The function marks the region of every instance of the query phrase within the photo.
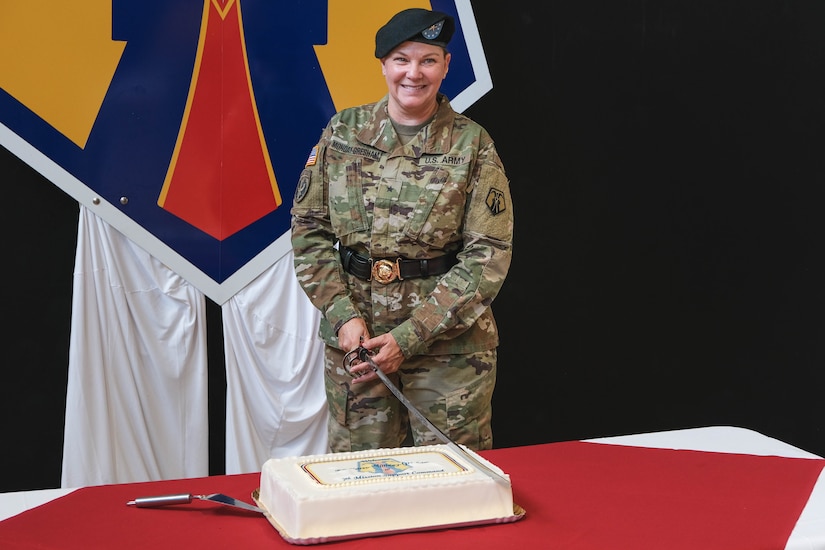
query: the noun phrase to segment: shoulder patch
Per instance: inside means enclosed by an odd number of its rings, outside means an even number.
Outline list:
[[[505,197],[503,192],[494,188],[491,188],[488,193],[485,202],[492,214],[495,215],[500,213],[506,210]]]
[[[298,182],[296,189],[295,198],[295,202],[298,203],[302,201],[306,196],[309,189],[310,183],[310,171],[304,171],[301,175]]]

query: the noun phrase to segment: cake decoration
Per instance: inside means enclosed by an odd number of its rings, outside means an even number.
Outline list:
[[[253,496],[271,523],[288,542],[296,544],[312,544],[337,540],[401,532],[516,521],[524,516],[524,511],[514,503],[509,478],[501,469],[464,446],[459,453],[450,445],[424,446],[269,459],[262,466],[260,488]],[[479,469],[478,464],[497,474],[498,479]]]

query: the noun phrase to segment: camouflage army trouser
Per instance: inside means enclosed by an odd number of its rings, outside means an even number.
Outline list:
[[[492,449],[491,403],[496,377],[497,353],[494,349],[465,355],[417,356],[405,361],[399,371],[388,376],[411,402],[436,426],[454,441],[474,450]],[[330,414],[329,427],[329,444],[332,452],[401,447],[407,444],[423,445],[443,443],[415,418],[411,418],[403,405],[380,380],[351,386],[351,378],[341,365],[345,353],[326,345],[325,350],[325,386]]]

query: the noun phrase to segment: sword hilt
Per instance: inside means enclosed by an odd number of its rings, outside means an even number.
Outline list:
[[[355,349],[358,351],[358,356],[362,361],[367,362],[368,360],[374,353],[370,350],[362,346],[359,346],[359,347]]]
[[[370,358],[374,353],[373,351],[361,346],[356,348],[345,354],[342,362],[346,372],[352,376],[356,376],[350,370],[355,359],[359,359],[360,361],[368,363],[373,370],[378,370],[377,366]]]

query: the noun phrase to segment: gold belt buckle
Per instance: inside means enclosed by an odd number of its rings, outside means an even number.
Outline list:
[[[383,259],[372,262],[371,278],[385,285],[397,279],[401,280],[399,265],[399,259],[396,259],[395,262]]]

